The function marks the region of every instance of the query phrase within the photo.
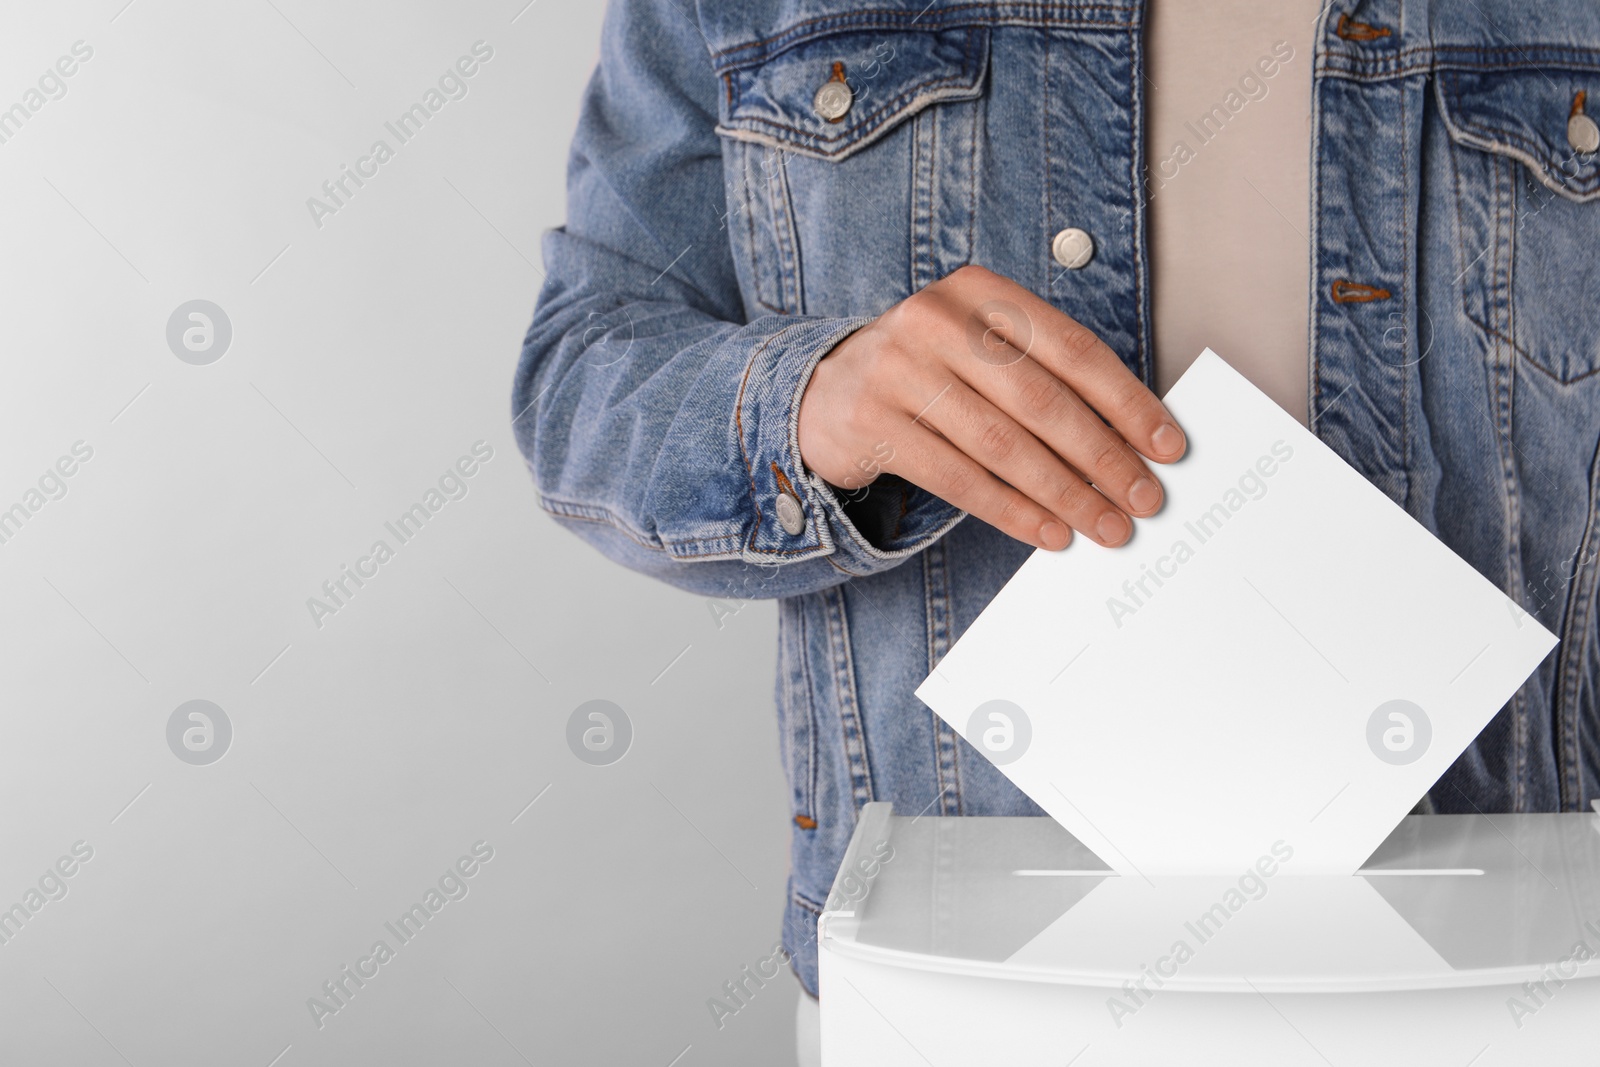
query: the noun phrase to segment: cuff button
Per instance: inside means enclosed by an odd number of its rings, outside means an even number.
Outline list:
[[[795,496],[788,492],[781,492],[777,497],[775,507],[778,520],[785,532],[792,536],[798,536],[804,531],[806,523],[804,511]]]

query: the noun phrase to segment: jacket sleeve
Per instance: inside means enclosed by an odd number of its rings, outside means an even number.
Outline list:
[[[803,469],[797,442],[798,402],[817,360],[869,319],[774,315],[746,321],[726,229],[722,155],[716,128],[718,82],[690,0],[615,0],[607,12],[598,67],[588,86],[569,160],[567,224],[546,234],[543,247],[547,274],[516,371],[512,405],[515,434],[547,512],[612,559],[692,592],[723,596],[790,596],[889,568],[926,547],[963,517],[962,511],[894,477],[885,475],[852,502]],[[798,533],[788,533],[774,509],[784,491],[794,496],[806,521]]]

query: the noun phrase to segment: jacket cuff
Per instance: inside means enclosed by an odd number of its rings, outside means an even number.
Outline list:
[[[746,452],[756,522],[744,556],[753,561],[776,562],[827,554],[842,572],[863,575],[886,570],[929,546],[964,517],[966,513],[893,475],[881,475],[861,491],[838,490],[804,467],[797,441],[800,401],[816,364],[844,339],[871,321],[868,317],[801,321],[770,336],[754,353],[746,374],[737,409],[741,443]],[[871,474],[871,461],[888,457],[863,457],[869,464],[863,480]]]

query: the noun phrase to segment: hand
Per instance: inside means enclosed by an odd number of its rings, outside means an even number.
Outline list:
[[[1014,282],[979,267],[967,265],[901,302],[839,344],[818,363],[802,396],[797,433],[805,466],[834,486],[861,488],[883,471],[898,475],[1025,543],[1048,549],[1064,548],[1075,528],[1107,547],[1123,544],[1132,534],[1131,516],[1147,517],[1160,509],[1164,493],[1144,460],[1168,463],[1182,457],[1186,438],[1162,404],[1094,333]]]

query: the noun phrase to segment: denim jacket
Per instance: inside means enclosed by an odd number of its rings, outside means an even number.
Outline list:
[[[785,942],[804,985],[816,991],[815,923],[862,804],[875,799],[932,815],[1040,814],[1039,809],[914,697],[913,689],[1032,550],[890,474],[849,495],[807,473],[797,446],[798,401],[817,360],[871,317],[963,264],[977,263],[1015,280],[1098,333],[1146,383],[1152,378],[1140,0],[973,3],[954,0],[614,0],[570,155],[568,223],[545,237],[547,276],[515,376],[515,429],[546,511],[612,559],[685,589],[719,597],[780,599],[777,711],[793,823]],[[1321,439],[1562,639],[1557,649],[1429,793],[1435,811],[1573,811],[1600,795],[1596,559],[1600,543],[1600,165],[1580,118],[1600,117],[1600,5],[1499,0],[1333,0],[1316,25],[1311,173],[1310,422]],[[1091,233],[1095,257],[1081,270],[1062,270],[1051,258],[1051,236],[1069,225]],[[820,86],[843,78],[849,110],[830,123],[813,106]]]

